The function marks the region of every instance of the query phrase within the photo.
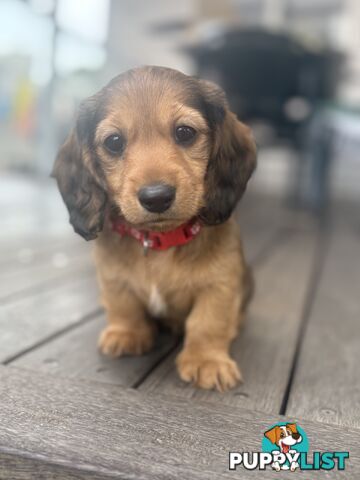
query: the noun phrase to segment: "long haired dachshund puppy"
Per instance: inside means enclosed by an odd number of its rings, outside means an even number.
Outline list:
[[[183,327],[185,333],[184,346],[176,361],[180,378],[203,388],[223,390],[233,387],[241,378],[239,369],[229,355],[229,347],[235,336],[251,291],[251,277],[245,262],[237,226],[231,215],[244,190],[256,164],[255,145],[249,129],[230,111],[223,91],[217,86],[171,69],[158,67],[141,67],[119,75],[100,91],[81,104],[75,127],[58,153],[53,173],[70,214],[70,221],[76,232],[88,240],[96,239],[95,257],[103,304],[107,312],[108,322],[99,339],[99,348],[105,354],[115,357],[125,354],[138,355],[151,350],[156,332],[155,318],[163,320],[176,330]]]

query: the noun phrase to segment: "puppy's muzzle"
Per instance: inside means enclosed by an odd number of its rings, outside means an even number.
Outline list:
[[[173,202],[175,198],[176,191],[175,187],[167,184],[159,183],[149,185],[145,186],[140,189],[137,194],[140,203],[147,211],[154,213],[162,213],[169,209]]]

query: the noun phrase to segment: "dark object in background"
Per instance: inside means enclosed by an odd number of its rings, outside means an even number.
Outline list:
[[[227,93],[233,110],[246,122],[259,121],[267,122],[274,128],[277,135],[292,141],[298,146],[300,128],[311,116],[317,103],[334,97],[340,73],[341,57],[338,53],[329,50],[316,52],[306,48],[298,41],[288,35],[265,31],[260,29],[227,30],[222,34],[186,49],[195,61],[197,66],[197,75],[220,83]]]

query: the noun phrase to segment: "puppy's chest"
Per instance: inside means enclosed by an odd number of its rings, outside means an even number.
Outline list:
[[[158,318],[181,318],[188,313],[193,301],[193,296],[190,290],[183,285],[180,280],[177,285],[170,281],[166,282],[163,277],[160,282],[155,276],[149,278],[147,282],[137,286],[139,295],[141,298],[149,314]]]
[[[137,294],[142,300],[147,310],[152,316],[161,318],[168,317],[180,317],[186,314],[190,308],[192,303],[194,288],[192,280],[178,265],[164,258],[163,262],[149,262],[146,260],[137,264],[137,268],[129,272],[128,278]]]
[[[147,303],[147,307],[150,314],[156,317],[162,317],[167,315],[169,309],[164,294],[160,290],[158,286],[154,282],[150,287],[148,295]]]
[[[150,252],[145,257],[142,249],[132,240],[120,242],[109,252],[109,247],[102,250],[106,255],[101,264],[106,266],[106,272],[109,281],[124,284],[140,299],[148,313],[155,317],[164,318],[181,318],[189,312],[197,289],[197,284],[194,265],[182,258],[178,260],[172,250],[161,252]]]

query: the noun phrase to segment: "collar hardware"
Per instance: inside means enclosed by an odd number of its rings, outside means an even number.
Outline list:
[[[118,233],[121,237],[128,236],[132,237],[142,244],[145,257],[148,253],[149,249],[161,251],[174,247],[184,245],[191,241],[200,233],[202,226],[199,220],[195,218],[173,230],[163,232],[139,230],[123,222],[122,218],[118,218],[112,221],[112,228],[114,232]]]
[[[143,249],[144,255],[146,256],[148,252],[149,248],[151,248],[152,243],[149,239],[148,236],[148,232],[145,232],[144,234],[144,238],[142,239]]]

